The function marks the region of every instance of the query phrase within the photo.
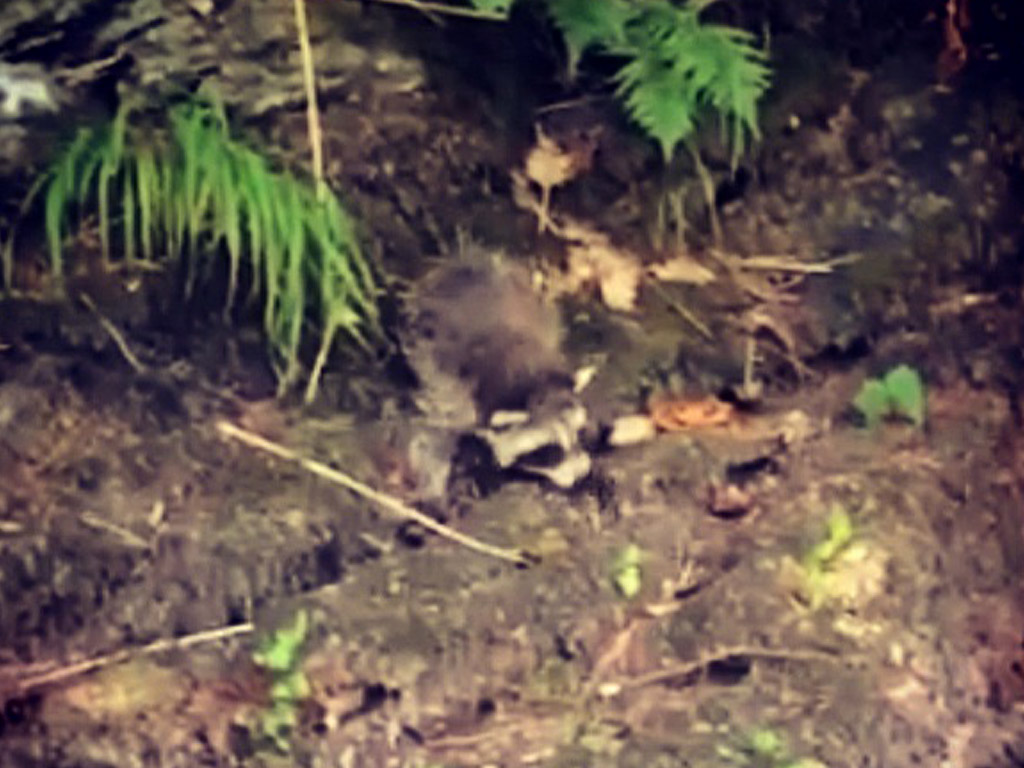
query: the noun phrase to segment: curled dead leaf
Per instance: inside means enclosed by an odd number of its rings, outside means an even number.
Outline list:
[[[637,258],[613,245],[607,238],[594,238],[589,241],[570,245],[568,252],[568,265],[567,286],[571,292],[577,292],[587,286],[596,286],[602,301],[608,308],[616,311],[629,312],[635,310],[643,270]]]
[[[549,136],[537,125],[536,130],[536,142],[526,155],[524,166],[525,178],[541,187],[541,200],[535,211],[538,216],[538,231],[543,232],[554,227],[549,214],[551,192],[553,188],[563,185],[590,169],[597,144],[598,133],[588,133],[570,140],[563,145]]]
[[[563,149],[557,142],[546,134],[538,126],[536,134],[536,142],[527,154],[525,162],[525,173],[528,179],[536,183],[542,188],[551,188],[565,183],[578,175],[579,169],[572,153]]]
[[[726,425],[733,420],[735,411],[732,405],[714,398],[706,398],[701,400],[663,400],[652,403],[649,408],[652,420],[657,427],[664,431],[678,431]]]

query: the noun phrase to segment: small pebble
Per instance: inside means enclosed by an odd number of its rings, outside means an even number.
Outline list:
[[[635,414],[618,417],[613,423],[608,438],[608,444],[612,447],[621,447],[643,443],[654,439],[657,432],[655,424],[649,416],[641,414]]]

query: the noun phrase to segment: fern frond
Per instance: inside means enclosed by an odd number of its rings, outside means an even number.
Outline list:
[[[753,45],[753,37],[743,30],[700,22],[699,13],[702,7],[694,3],[679,7],[663,0],[653,0],[636,7],[636,13],[627,26],[626,41],[609,49],[628,60],[617,75],[618,94],[630,116],[659,144],[666,162],[670,159],[678,145],[693,133],[700,117],[716,111],[729,131],[734,163],[745,148],[747,137],[758,137],[757,103],[770,82],[765,54]]]
[[[620,69],[616,76],[618,83],[617,94],[631,117],[645,131],[659,143],[665,163],[670,159],[677,145],[695,130],[697,102],[693,94],[687,92],[688,83],[673,66],[655,55],[639,55]]]
[[[703,26],[693,42],[694,55],[712,64],[707,69],[707,79],[701,83],[702,100],[718,112],[729,131],[734,164],[743,151],[748,138],[758,139],[760,133],[757,116],[757,106],[770,81],[770,73],[764,52],[754,46],[752,36],[745,31],[717,25]]]
[[[625,29],[634,12],[629,3],[622,0],[549,0],[548,9],[552,19],[563,35],[568,53],[567,67],[570,77],[574,76],[579,61],[588,49],[597,45],[609,47],[619,44],[625,39]]]

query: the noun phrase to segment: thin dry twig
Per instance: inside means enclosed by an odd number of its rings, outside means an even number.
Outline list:
[[[95,315],[98,321],[111,338],[124,358],[138,375],[147,373],[148,369],[135,355],[131,350],[123,336],[113,322],[103,315],[91,298],[86,293],[81,293],[78,298],[86,308]]]
[[[373,0],[376,2],[410,7],[423,13],[436,23],[442,23],[436,15],[445,15],[487,21],[507,21],[507,17],[499,12],[487,11],[464,7],[455,6],[434,2],[425,2],[421,0]]]
[[[714,335],[711,331],[693,312],[676,300],[656,281],[650,281],[650,284],[671,310],[679,314],[681,318],[692,326],[701,336],[710,341],[715,341]]]
[[[341,472],[316,461],[306,458],[283,446],[225,421],[219,421],[216,428],[224,435],[284,460],[296,463],[308,472],[341,486],[377,504],[402,519],[410,520],[439,535],[474,551],[522,566],[527,566],[537,562],[538,558],[522,551],[496,547],[457,531],[405,504],[398,499],[375,489]]]
[[[316,89],[315,71],[309,35],[305,0],[294,0],[293,4],[301,55],[303,79],[307,104],[307,123],[311,152],[311,162],[318,200],[323,201],[326,192],[324,184],[324,167],[322,143],[322,135]]]
[[[765,255],[745,257],[737,260],[737,266],[744,270],[754,270],[775,271],[802,274],[829,274],[837,267],[853,263],[860,259],[859,254],[849,254],[831,259],[815,262],[806,262],[790,256],[782,255]]]
[[[249,622],[200,632],[177,638],[164,638],[138,648],[126,648],[118,651],[60,667],[45,672],[23,677],[15,681],[15,686],[21,694],[36,688],[60,682],[109,666],[123,662],[131,658],[145,656],[172,650],[180,650],[253,632],[255,626]]]
[[[137,549],[149,549],[150,543],[144,539],[125,528],[102,518],[90,512],[86,511],[80,517],[82,523],[92,528],[104,531],[114,535],[127,545]]]

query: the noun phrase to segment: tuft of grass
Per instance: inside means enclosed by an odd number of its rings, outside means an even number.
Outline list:
[[[236,307],[243,277],[248,281],[247,302],[263,298],[262,319],[282,393],[301,376],[300,351],[312,331],[319,333],[319,344],[305,393],[307,402],[315,398],[323,368],[339,334],[364,347],[378,333],[377,290],[374,274],[360,248],[354,223],[336,196],[325,190],[322,195],[290,173],[275,171],[264,157],[231,135],[225,109],[213,100],[179,102],[166,110],[148,110],[138,101],[126,101],[108,124],[82,127],[32,187],[22,209],[27,210],[37,196],[43,196],[45,228],[52,273],[60,281],[65,271],[63,245],[75,218],[96,210],[103,261],[145,262],[184,261],[185,299],[225,261],[227,280],[222,311],[227,320]],[[11,289],[12,242],[3,250],[5,287]]]

